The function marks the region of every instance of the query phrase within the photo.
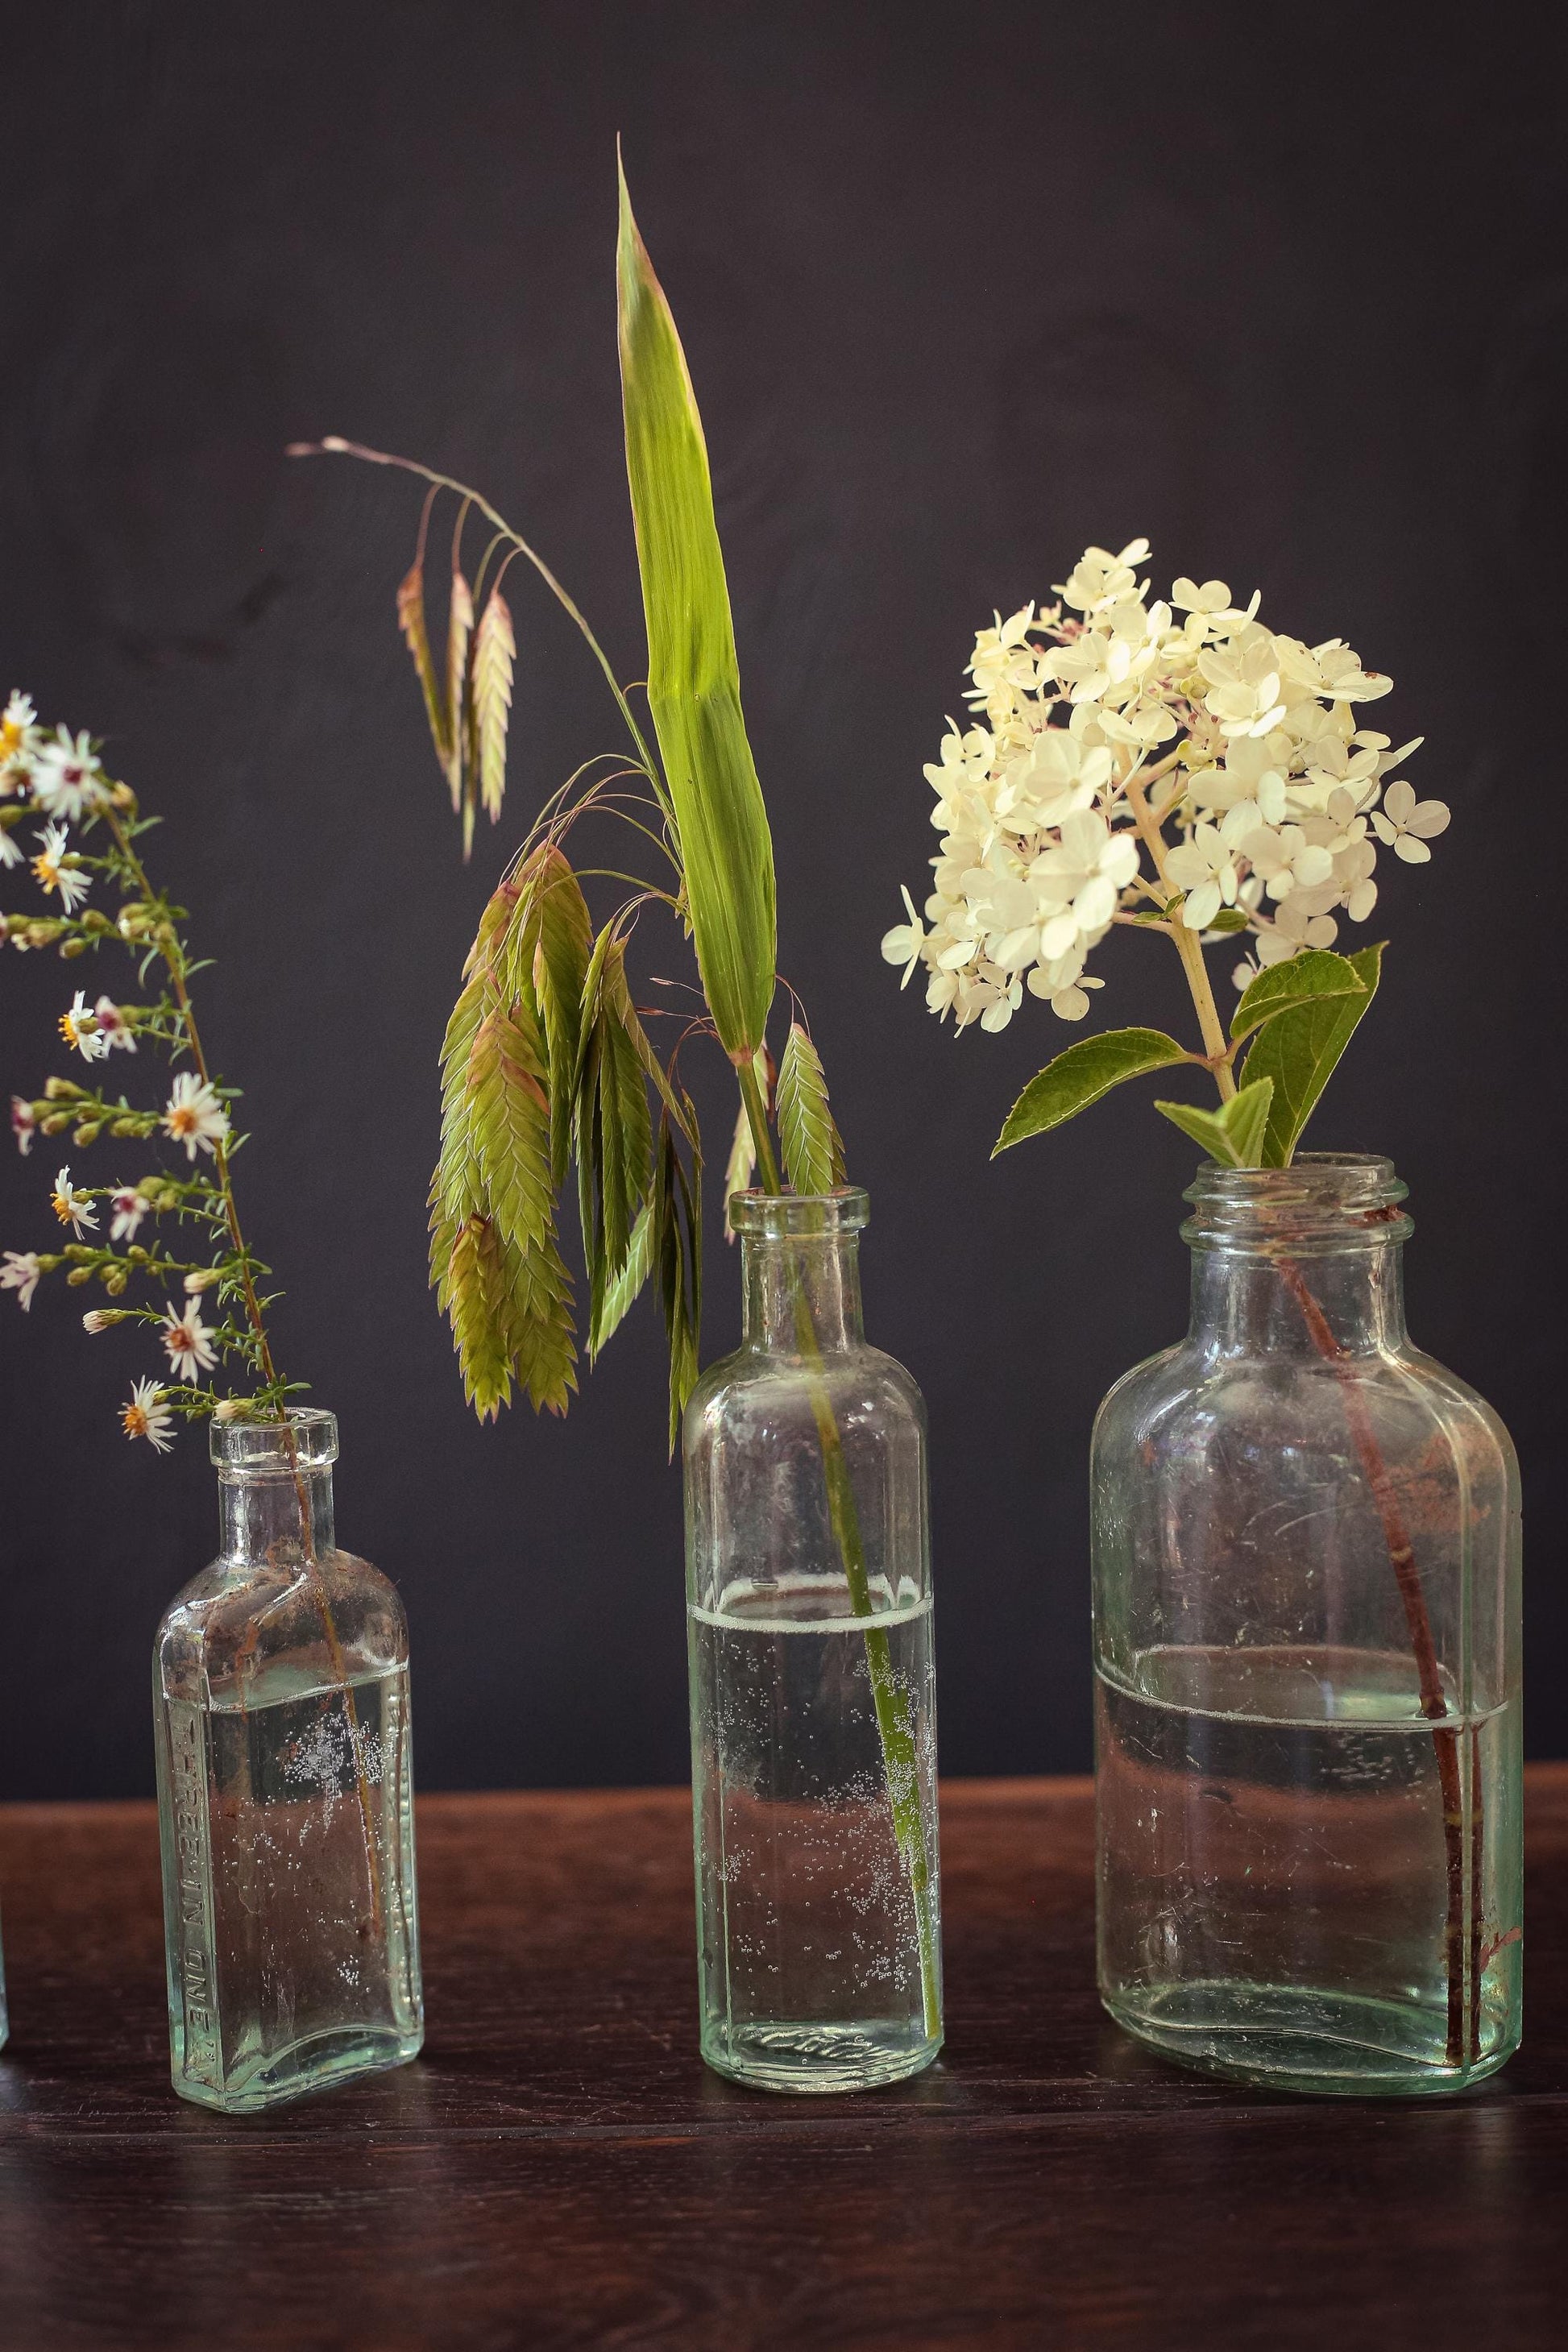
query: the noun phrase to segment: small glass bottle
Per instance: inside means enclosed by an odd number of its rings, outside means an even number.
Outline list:
[[[1410,1344],[1404,1323],[1400,1249],[1412,1228],[1389,1160],[1310,1153],[1284,1171],[1204,1169],[1192,1189],[1193,1318],[1186,1340],[1124,1376],[1100,1407],[1092,1454],[1100,1986],[1106,2006],[1125,2029],[1182,2063],[1286,2090],[1368,2095],[1449,2091],[1494,2072],[1519,2044],[1521,2024],[1520,1514],[1516,1458],[1502,1423],[1474,1391]]]
[[[281,1423],[238,1421],[210,1425],[220,1496],[221,1553],[175,1600],[158,1631],[153,1672],[173,2080],[181,2096],[232,2113],[251,2111],[412,2059],[423,2042],[423,2011],[416,1921],[405,1615],[394,1587],[371,1565],[334,1548],[331,1466],[339,1447],[332,1414],[301,1409]]]
[[[700,1380],[687,1409],[684,1433],[691,1720],[702,2056],[716,2071],[757,2087],[799,2092],[842,2092],[896,2080],[928,2065],[942,2044],[935,1717],[924,1409],[910,1375],[863,1339],[857,1257],[868,1197],[848,1188],[826,1197],[733,1195],[729,1217],[742,1244],[743,1345]]]

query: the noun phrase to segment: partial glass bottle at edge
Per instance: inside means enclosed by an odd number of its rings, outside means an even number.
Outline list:
[[[1169,2057],[1206,2070],[1296,2091],[1374,2095],[1450,2091],[1490,2074],[1517,2048],[1521,2032],[1520,1502],[1514,1451],[1498,1417],[1471,1389],[1411,1346],[1404,1325],[1400,1250],[1412,1227],[1390,1162],[1374,1157],[1305,1155],[1288,1171],[1205,1169],[1192,1189],[1193,1317],[1186,1340],[1129,1373],[1106,1397],[1096,1425],[1092,1466],[1098,1772],[1100,1972],[1103,2000],[1121,2025]]]
[[[218,1559],[178,1596],[159,1629],[153,1661],[173,2080],[182,2096],[232,2113],[258,2109],[410,2060],[422,2045],[423,2016],[416,1900],[406,1620],[395,1590],[374,1567],[334,1547],[331,1481],[338,1433],[331,1413],[298,1410],[283,1423],[214,1423],[211,1451],[218,1472],[222,1543]]]
[[[863,1339],[857,1257],[867,1195],[851,1188],[826,1197],[735,1195],[730,1219],[742,1242],[744,1322],[742,1348],[709,1370],[690,1398],[684,1426],[691,1719],[702,2056],[714,2070],[756,2087],[795,2092],[839,2092],[897,2080],[928,2065],[942,2043],[935,1717],[924,1408],[910,1375]]]

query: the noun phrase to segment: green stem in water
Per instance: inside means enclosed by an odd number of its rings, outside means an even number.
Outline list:
[[[915,1909],[921,1973],[923,2030],[933,2040],[941,2030],[941,2006],[936,1921],[910,1698],[895,1675],[886,1630],[868,1622],[864,1631],[868,1671],[897,1844],[910,1884]],[[858,1618],[874,1618],[864,1542],[847,1462],[826,1383],[826,1367],[798,1264],[794,1274],[795,1330],[822,1454],[830,1519],[842,1560],[852,1610]],[[762,1090],[752,1065],[736,1067],[765,1192],[776,1196],[782,1192]]]

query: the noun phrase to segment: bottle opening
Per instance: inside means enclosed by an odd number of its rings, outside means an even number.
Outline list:
[[[328,1467],[337,1457],[339,1447],[337,1423],[331,1412],[313,1408],[290,1408],[286,1421],[240,1418],[210,1423],[210,1454],[222,1474],[234,1476],[289,1474]]]
[[[832,1239],[861,1231],[869,1220],[868,1194],[859,1187],[847,1186],[825,1195],[770,1194],[757,1190],[732,1193],[728,1203],[731,1231],[744,1237],[775,1239]]]
[[[1206,1163],[1184,1195],[1195,1212],[1182,1226],[1183,1236],[1194,1247],[1233,1247],[1280,1254],[1367,1245],[1406,1239],[1414,1222],[1398,1208],[1408,1193],[1388,1157],[1373,1154],[1308,1152],[1283,1169],[1230,1169]]]

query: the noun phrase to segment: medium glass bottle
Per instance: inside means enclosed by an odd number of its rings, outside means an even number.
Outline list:
[[[867,1196],[850,1188],[822,1198],[744,1192],[731,1199],[731,1224],[742,1242],[743,1344],[699,1381],[684,1426],[691,1721],[702,2055],[715,2070],[754,2086],[797,2092],[840,2092],[899,2079],[929,2064],[942,2042],[935,1722],[924,1409],[910,1375],[863,1339],[858,1261]]]
[[[412,2059],[424,2038],[416,1901],[406,1621],[395,1590],[374,1567],[334,1547],[331,1465],[339,1450],[334,1416],[312,1410],[290,1412],[287,1423],[213,1423],[210,1447],[219,1475],[220,1556],[177,1597],[158,1630],[153,1671],[173,2079],[182,2096],[232,2113],[257,2109]]]
[[[1107,2007],[1124,2028],[1178,2062],[1288,2090],[1372,2095],[1449,2091],[1493,2072],[1519,2044],[1521,2027],[1520,1503],[1515,1454],[1500,1420],[1470,1388],[1410,1345],[1400,1287],[1405,1189],[1384,1158],[1308,1154],[1286,1171],[1205,1169],[1192,1188],[1193,1318],[1187,1339],[1125,1376],[1100,1409],[1092,1456],[1100,1988]]]

